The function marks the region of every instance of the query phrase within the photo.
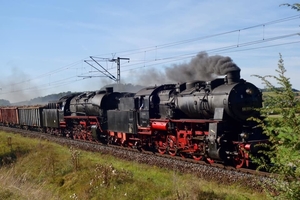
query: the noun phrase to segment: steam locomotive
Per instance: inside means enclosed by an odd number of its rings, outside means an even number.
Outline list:
[[[210,162],[218,162],[229,163],[238,168],[250,165],[249,152],[255,153],[255,144],[267,141],[265,137],[254,121],[247,118],[260,116],[256,108],[262,107],[262,94],[256,86],[240,78],[240,70],[228,71],[225,78],[218,78],[211,81],[196,81],[174,84],[166,84],[144,88],[136,93],[116,92],[111,88],[94,92],[76,93],[63,97],[56,102],[52,102],[45,106],[33,107],[0,107],[0,124],[5,125],[16,126],[21,128],[36,129],[55,135],[61,135],[77,139],[94,141],[134,148],[145,151],[152,151],[162,154],[179,155],[183,157]]]

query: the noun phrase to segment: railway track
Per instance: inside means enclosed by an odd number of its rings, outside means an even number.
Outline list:
[[[11,132],[20,134],[25,137],[40,138],[63,145],[72,146],[78,149],[109,154],[122,159],[155,166],[168,169],[180,173],[188,173],[193,174],[203,179],[210,181],[215,181],[222,184],[237,184],[261,191],[263,187],[269,184],[272,184],[275,180],[271,178],[269,173],[242,168],[236,169],[231,166],[224,166],[223,164],[215,163],[209,164],[203,161],[197,161],[190,159],[147,151],[141,151],[124,147],[95,143],[87,141],[75,140],[62,137],[55,137],[55,136],[39,132],[32,131],[0,126],[0,130],[7,132]]]

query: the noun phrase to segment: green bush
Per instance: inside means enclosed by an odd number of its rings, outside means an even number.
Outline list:
[[[300,175],[300,118],[297,112],[299,109],[299,104],[298,99],[293,91],[290,79],[285,76],[286,69],[285,69],[283,60],[281,55],[278,63],[277,76],[270,75],[264,76],[254,75],[261,79],[269,91],[273,92],[276,95],[271,95],[265,98],[265,104],[268,105],[260,109],[261,115],[266,117],[264,120],[254,119],[259,122],[265,134],[269,136],[270,144],[266,144],[264,145],[268,151],[262,151],[266,156],[255,160],[259,164],[259,168],[264,168],[276,175],[277,182],[274,183],[272,188],[267,188],[271,196],[276,199],[300,199],[300,183],[299,179]],[[269,117],[275,110],[278,115],[277,117]],[[279,87],[275,87],[271,80],[278,82]]]

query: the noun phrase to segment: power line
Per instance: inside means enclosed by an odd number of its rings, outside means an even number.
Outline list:
[[[232,48],[225,49],[219,50],[218,50],[212,51],[214,50],[206,51],[207,52],[211,52],[218,53],[222,52],[223,53],[237,52],[242,51],[246,51],[258,49],[267,48],[278,46],[288,45],[298,43],[300,43],[300,41],[295,41],[293,42],[289,42],[273,45],[264,46],[251,48],[245,49],[239,49],[238,47],[233,48],[236,50],[228,51],[229,50],[234,49]],[[164,62],[161,62],[147,65],[146,67],[149,67],[164,64],[177,61],[184,59],[196,57],[195,56],[194,52],[193,54],[189,54],[183,55],[180,57],[173,57],[171,60],[171,58],[168,60],[164,60]],[[123,70],[124,71],[133,71],[138,69],[145,68],[145,66],[139,66],[134,68]]]
[[[2,86],[4,89],[7,86],[12,86],[26,83],[34,80],[41,79],[45,77],[47,77],[54,74],[59,73],[63,71],[71,69],[76,65],[82,62],[82,60],[78,61],[77,61],[73,63],[66,65],[66,66],[55,69],[49,72],[43,73],[45,74],[38,75],[38,76],[34,78],[30,78],[19,82],[3,85]]]
[[[267,39],[266,40],[258,41],[254,41],[245,43],[241,43],[241,45],[239,46],[234,45],[223,47],[207,50],[205,51],[208,52],[215,52],[213,53],[222,52],[229,52],[244,51],[263,48],[286,45],[297,43],[299,43],[300,41],[282,43],[280,44],[266,46],[250,48],[246,49],[240,49],[241,47],[250,46],[256,44],[263,43],[274,40],[294,36],[299,34],[297,33],[293,33],[295,34],[290,34]],[[154,64],[148,64],[147,67],[168,63],[184,59],[191,58],[195,56],[195,52],[192,53],[184,54],[183,55],[164,58],[159,60],[160,61],[156,60],[149,61],[146,63],[150,63],[152,62]],[[67,85],[72,83],[76,81],[81,81],[85,79],[85,78],[89,78],[96,77],[96,76],[83,75],[82,78],[83,79],[66,81],[67,80],[73,78],[80,77],[82,76],[71,76],[73,77],[66,78],[53,82],[47,86],[49,84],[44,84],[38,86],[46,86],[45,88],[49,89],[52,88],[59,86]],[[6,94],[18,92],[26,90],[36,90],[35,86],[23,89],[6,92],[1,92],[0,94]],[[144,66],[140,67],[138,67],[125,70],[121,70],[124,71],[135,70],[146,67]],[[237,49],[232,51],[228,51],[228,50]],[[132,65],[137,65],[142,63],[137,63],[139,64],[134,64]]]
[[[129,52],[133,52],[130,54],[125,54],[122,56],[129,56],[134,54],[152,51],[156,51],[156,50],[170,47],[178,45],[184,44],[201,40],[215,37],[229,34],[242,31],[251,29],[259,27],[264,27],[268,25],[276,24],[289,21],[298,19],[300,18],[300,14],[299,14],[297,15],[296,15],[271,21],[264,23],[243,28],[219,33],[215,34],[208,35],[200,37],[184,40],[168,43],[159,45],[141,48],[138,49],[128,50],[116,52],[118,54]]]
[[[215,53],[222,52],[233,49],[242,48],[248,46],[255,45],[272,41],[278,40],[295,36],[299,36],[299,33],[292,33],[294,34],[283,35],[265,39],[252,41],[243,43],[241,43],[238,45],[232,45],[220,47],[212,49],[207,49],[202,51],[204,51],[210,53]],[[179,55],[168,57],[162,58],[158,60],[159,59],[155,59],[147,61],[147,63],[156,63],[154,64],[147,64],[148,68],[150,66],[158,65],[164,63],[164,64],[167,63],[171,62],[188,58],[194,57],[199,51],[197,52],[193,52]],[[143,65],[143,67],[133,68],[135,69],[139,69],[145,67],[145,61],[142,61],[125,67],[129,67],[135,65]],[[128,70],[132,70],[134,69],[130,69]]]
[[[179,45],[195,42],[201,40],[228,34],[236,32],[240,32],[244,30],[260,27],[265,27],[265,26],[274,24],[281,23],[297,19],[299,19],[300,15],[296,15],[294,16],[288,17],[248,27],[220,33],[217,34],[213,34],[201,37],[179,41],[160,45],[132,50],[122,51],[118,53],[133,52],[129,55],[150,51],[158,51],[156,50],[174,46]],[[228,52],[243,51],[242,47],[244,47],[272,41],[290,37],[300,34],[298,33],[294,33],[292,34],[283,35],[271,38],[264,38],[261,40],[252,41],[245,43],[241,43],[240,44],[238,40],[238,45],[233,45],[207,50],[202,50],[209,52]],[[189,53],[157,59],[156,55],[154,60],[147,61],[143,60],[137,63],[132,63],[128,66],[123,66],[127,68],[136,65],[142,64],[147,67],[161,64],[168,63],[184,59],[193,57],[198,52]],[[43,74],[35,78],[31,78],[17,83],[9,84],[9,86],[12,86],[29,82],[33,80],[38,79],[49,76],[53,74],[72,69],[77,64],[82,63],[82,60],[75,62],[60,68],[51,71]],[[58,85],[63,83],[65,85],[74,82],[73,80],[69,82],[65,81],[58,84]],[[268,46],[263,47],[259,47],[249,48],[249,50],[257,49],[262,48],[267,48]],[[136,67],[138,68],[133,68],[122,71],[135,70],[143,67]],[[279,45],[292,44],[292,42],[288,43],[277,44]],[[86,78],[97,77],[95,76],[86,76]],[[5,87],[1,86],[2,90],[0,91],[2,92]],[[107,70],[111,75],[111,77],[115,77],[111,73]],[[120,80],[120,76],[118,76],[117,80]],[[80,81],[85,78],[81,79],[75,81]],[[122,70],[118,70],[117,75],[118,73]],[[234,51],[227,51],[229,50],[233,50]],[[275,44],[271,46],[276,46]],[[95,58],[97,56],[92,56]],[[4,93],[0,93],[1,94],[6,94]],[[297,41],[293,43],[297,43]],[[239,49],[235,50],[232,49]],[[81,77],[77,76],[75,77]]]

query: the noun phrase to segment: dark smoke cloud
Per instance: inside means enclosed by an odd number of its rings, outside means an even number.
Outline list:
[[[212,56],[208,56],[207,52],[199,52],[189,63],[177,64],[170,67],[166,67],[164,71],[165,72],[152,69],[143,70],[142,72],[135,73],[134,76],[137,84],[146,85],[151,85],[167,83],[178,83],[192,81],[196,80],[209,81],[214,79],[218,76],[222,76],[226,75],[229,71],[240,71],[240,68],[234,63],[230,57],[226,57],[218,55]]]
[[[209,81],[214,79],[218,76],[222,76],[226,74],[231,71],[240,71],[240,68],[234,63],[230,57],[225,57],[218,55],[212,56],[208,56],[207,52],[199,52],[190,62],[185,64],[175,65],[172,67],[168,67],[165,69],[166,75],[170,80],[178,82],[183,82],[197,80]]]
[[[146,68],[148,69],[143,69],[137,72],[133,73],[133,76],[130,78],[132,79],[126,82],[132,82],[135,84],[146,86],[151,86],[158,85],[166,83],[170,83],[175,82],[170,80],[169,80],[164,72],[152,69]]]

